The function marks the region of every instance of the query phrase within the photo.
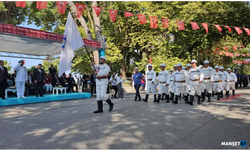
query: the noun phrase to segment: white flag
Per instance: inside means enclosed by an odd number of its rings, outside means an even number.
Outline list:
[[[71,70],[71,66],[72,64],[71,62],[74,57],[74,51],[78,49],[83,46],[84,46],[84,43],[82,38],[72,17],[70,11],[68,14],[65,30],[63,41],[61,54],[60,58],[59,71],[59,77],[61,77],[64,72]]]

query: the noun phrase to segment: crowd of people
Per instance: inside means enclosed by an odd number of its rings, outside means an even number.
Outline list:
[[[223,99],[223,91],[225,91],[226,97],[229,97],[229,91],[232,90],[232,95],[235,95],[235,90],[238,86],[243,87],[248,85],[249,77],[246,75],[240,75],[236,72],[234,74],[230,67],[225,70],[224,67],[215,66],[214,69],[209,66],[209,61],[207,60],[204,61],[203,66],[197,66],[197,60],[192,60],[185,68],[180,62],[176,65],[169,71],[164,70],[166,66],[164,63],[160,65],[161,72],[160,70],[157,77],[155,72],[152,68],[152,64],[148,64],[148,70],[145,76],[138,71],[138,68],[135,68],[135,73],[133,74],[131,84],[133,83],[136,93],[134,101],[142,101],[139,90],[142,84],[147,86],[146,95],[143,101],[148,102],[148,98],[151,91],[154,96],[154,102],[160,102],[160,100],[166,100],[166,102],[170,102],[171,99],[173,103],[177,104],[182,95],[184,99],[187,104],[193,105],[194,97],[197,96],[198,98],[198,104],[200,104],[206,100],[206,96],[208,98],[208,102],[211,102],[211,97],[217,94],[217,100]],[[158,87],[158,98],[156,93],[157,85]]]

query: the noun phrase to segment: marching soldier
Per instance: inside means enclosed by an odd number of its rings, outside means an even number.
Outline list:
[[[188,101],[187,91],[185,87],[187,82],[188,78],[187,72],[184,70],[182,70],[182,64],[180,63],[177,64],[177,69],[179,69],[175,72],[174,76],[175,90],[174,89],[175,93],[175,100],[173,102],[174,104],[178,104],[178,98],[180,94],[183,94],[185,97],[185,101]]]
[[[190,97],[190,101],[188,102],[191,106],[192,104],[193,106],[194,96],[196,92],[198,96],[198,103],[196,104],[201,104],[200,98],[201,96],[201,84],[203,80],[204,76],[201,69],[196,66],[197,62],[196,60],[192,60],[191,63],[192,67],[189,72],[189,79],[190,91],[189,93]]]
[[[148,66],[148,70],[146,74],[147,80],[146,82],[147,88],[145,99],[142,100],[145,102],[149,101],[148,100],[148,97],[151,90],[154,95],[154,102],[157,102],[156,97],[156,91],[155,84],[156,74],[154,70],[152,70],[152,64],[149,64]]]
[[[186,86],[186,87],[188,95],[189,95],[190,90],[190,86],[188,82]],[[187,64],[187,71],[188,73],[191,68],[191,64]],[[189,80],[188,81],[189,83]]]
[[[170,85],[170,93],[171,95],[170,100],[173,100],[174,96],[174,78],[173,69],[170,70],[170,76],[169,74],[170,83],[169,81]]]
[[[202,89],[202,101],[206,100],[205,99],[206,92],[208,92],[208,102],[211,102],[212,86],[211,80],[211,76],[213,72],[213,68],[209,67],[209,61],[207,60],[205,60],[203,64],[204,64],[204,69],[203,67],[202,71],[204,75],[203,85],[204,87],[204,92]]]
[[[174,65],[174,71],[177,71],[177,65]]]
[[[159,104],[161,97],[161,93],[162,95],[162,101],[166,95],[167,102],[169,102],[169,93],[168,89],[169,83],[169,75],[168,71],[165,70],[166,65],[163,62],[160,66],[161,70],[158,75],[158,78],[157,79],[159,83],[158,99],[157,101]]]
[[[224,75],[225,80],[222,86],[221,97],[222,99],[223,97],[223,90],[227,91],[226,92],[226,96],[228,97],[229,95],[229,91],[226,90],[229,89],[228,86],[229,79],[229,75],[228,72],[224,71],[224,67],[220,67],[220,70]]]
[[[219,70],[219,66],[215,66],[215,72],[212,73],[211,78],[211,82],[213,82],[213,91],[217,93],[217,100],[220,100],[222,88],[222,84],[223,85],[225,80],[224,79],[224,73],[220,72]]]
[[[188,72],[191,68],[191,64],[187,64],[187,70]]]
[[[107,91],[108,82],[108,78],[110,70],[110,68],[106,63],[106,58],[103,56],[101,56],[100,59],[100,65],[94,65],[94,62],[92,62],[92,69],[94,69],[93,66],[93,64],[96,69],[96,73],[95,71],[96,77],[96,88],[97,100],[98,110],[94,111],[94,113],[102,113],[103,111],[103,101],[107,100],[106,101],[109,105],[109,111],[112,111],[114,106],[114,105],[110,99],[109,99],[106,91]]]
[[[227,90],[228,92],[231,88],[232,91],[232,95],[235,95],[235,83],[237,83],[237,78],[235,74],[236,73],[231,72],[231,69],[229,68],[227,69],[229,76],[229,84],[228,82],[229,85]]]

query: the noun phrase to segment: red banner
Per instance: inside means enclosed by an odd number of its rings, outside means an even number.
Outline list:
[[[93,6],[94,11],[95,10],[97,16],[98,18],[101,11],[102,8],[100,7],[95,7]]]
[[[133,14],[129,12],[124,12],[125,17],[129,17],[134,15]]]
[[[218,30],[220,33],[222,30],[222,28],[218,25],[214,25]]]
[[[217,51],[219,51],[219,48],[216,48]]]
[[[16,1],[16,7],[20,7],[24,8],[26,4],[26,1]]]
[[[114,22],[115,22],[116,17],[117,13],[117,10],[111,10],[109,9],[110,16],[110,20]]]
[[[224,47],[225,50],[228,51],[228,47]]]
[[[240,34],[244,32],[238,27],[234,27],[238,34],[240,35]]]
[[[243,56],[247,56],[245,54],[241,54]]]
[[[197,23],[195,22],[191,22],[192,28],[194,30],[199,29],[199,27]]]
[[[221,52],[219,52],[219,55],[223,55],[223,53]]]
[[[140,14],[137,14],[139,20],[141,25],[147,23],[145,16]]]
[[[247,33],[247,35],[250,35],[250,30],[247,28],[243,28]]]
[[[76,8],[76,15],[79,19],[81,17],[84,11],[85,5],[84,4],[76,3],[75,2]]]
[[[233,49],[236,50],[237,50],[237,46],[234,46]]]
[[[164,28],[169,28],[169,26],[168,19],[166,18],[162,18],[163,29]]]
[[[185,30],[185,26],[183,21],[179,20],[177,20],[178,31],[179,30]]]
[[[38,1],[36,2],[37,6],[37,10],[38,8],[39,10],[47,8],[47,1]]]
[[[207,34],[208,32],[208,25],[205,23],[201,23],[205,29],[206,31]]]
[[[65,12],[65,10],[67,2],[65,1],[57,1],[57,9],[59,14],[64,14]]]
[[[150,17],[150,27],[153,28],[157,28],[157,17],[151,16]]]
[[[226,27],[229,31],[230,32],[231,32],[231,28],[228,26],[223,26]]]

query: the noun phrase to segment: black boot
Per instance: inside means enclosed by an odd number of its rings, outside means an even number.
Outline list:
[[[217,96],[217,100],[220,100],[220,95],[221,95],[218,91]]]
[[[229,97],[229,91],[226,91],[226,97]]]
[[[169,99],[173,101],[174,97],[174,93],[171,93],[171,98]]]
[[[109,105],[109,111],[112,111],[114,106],[114,105],[110,99],[106,100],[106,101]]]
[[[180,96],[176,95],[175,96],[175,100],[173,102],[174,104],[178,104],[178,97]]]
[[[235,90],[232,90],[232,94],[234,97],[235,93]]]
[[[212,92],[212,97],[214,97],[214,92]]]
[[[188,104],[193,105],[194,97],[195,96],[190,95],[190,102],[189,100]]]
[[[202,100],[200,101],[204,102],[205,101],[205,97],[206,93],[204,92],[202,92]]]
[[[170,102],[169,97],[169,95],[166,95],[166,99],[167,99],[166,103],[169,103]]]
[[[159,103],[156,98],[156,95],[154,95],[154,102],[158,102]]]
[[[158,98],[157,102],[159,103],[161,99],[161,94],[158,94]],[[163,94],[162,93],[162,95],[163,95]]]
[[[97,100],[98,110],[97,110],[92,113],[103,113],[103,104],[102,100],[99,100],[98,102]]]
[[[208,93],[208,102],[211,102],[211,93]]]
[[[148,96],[150,95],[146,94],[145,99],[143,99],[144,102],[148,102]]]
[[[184,99],[185,103],[188,103],[188,96],[185,96],[185,101]]]
[[[221,98],[223,98],[223,91],[221,91],[221,92],[220,95],[221,93]]]
[[[161,99],[163,102],[165,94],[163,92],[162,95]],[[159,100],[160,100],[160,99],[159,98]]]
[[[201,99],[200,101],[201,96],[198,96],[198,100],[197,104],[201,104]]]

